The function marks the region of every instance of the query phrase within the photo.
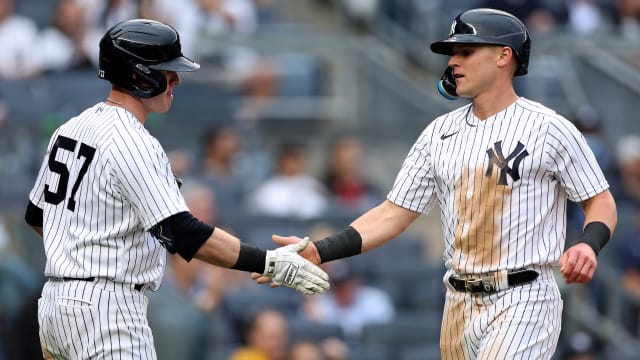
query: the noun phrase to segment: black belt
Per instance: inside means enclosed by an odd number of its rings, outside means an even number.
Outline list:
[[[67,277],[65,277],[61,278],[65,281],[72,281],[74,280],[79,281],[83,281],[92,282],[96,280],[96,278],[94,277],[83,278]],[[145,284],[136,284],[133,286],[134,290],[139,291],[143,288]]]
[[[478,277],[474,278],[460,278],[452,275],[448,280],[451,285],[458,291],[465,292],[478,293],[482,292],[489,293],[496,291],[495,285],[485,281],[481,278]],[[530,282],[536,279],[539,275],[538,271],[525,269],[525,270],[508,271],[507,278],[509,287]]]

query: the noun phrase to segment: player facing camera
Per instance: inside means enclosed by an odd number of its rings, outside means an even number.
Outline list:
[[[497,45],[510,47],[514,53],[517,61],[517,65],[514,76],[527,75],[531,44],[530,36],[524,24],[516,17],[500,10],[481,8],[467,11],[462,13],[455,18],[451,25],[451,29],[448,38],[431,44],[430,49],[435,53],[452,56],[455,54],[454,49],[455,45]],[[439,93],[444,97],[450,100],[454,100],[458,98],[456,79],[458,75],[454,66],[449,65],[445,70],[437,86]]]

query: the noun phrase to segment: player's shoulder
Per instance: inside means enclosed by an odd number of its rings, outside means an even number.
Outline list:
[[[516,102],[516,106],[537,116],[533,116],[544,120],[551,121],[568,121],[565,117],[558,113],[554,110],[543,104],[523,97],[520,97]]]
[[[575,124],[562,115],[542,104],[525,98],[520,98],[516,104],[526,110],[531,111],[532,115],[528,117],[528,119],[535,121],[541,129],[547,133],[553,135],[547,139],[567,138],[565,137],[570,134],[572,138],[580,138],[580,132],[575,125]]]
[[[523,111],[527,111],[531,113],[530,119],[534,119],[541,122],[546,125],[550,125],[552,124],[556,126],[567,127],[573,128],[575,126],[568,119],[554,110],[538,102],[522,97],[516,102],[516,106],[521,108]]]
[[[516,102],[516,106],[522,108],[524,111],[528,111],[532,113],[554,117],[560,115],[556,111],[546,106],[539,102],[534,101],[523,97],[520,97]]]

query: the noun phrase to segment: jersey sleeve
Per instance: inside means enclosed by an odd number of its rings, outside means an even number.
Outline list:
[[[546,143],[547,150],[551,159],[550,166],[552,174],[560,183],[571,201],[578,202],[586,200],[608,189],[609,185],[601,169],[593,152],[584,137],[575,126],[565,119],[560,119],[560,121],[550,122]]]
[[[112,166],[116,179],[116,187],[122,195],[128,199],[138,215],[146,231],[164,219],[180,212],[189,211],[170,167],[170,163],[167,156],[159,142],[149,134],[125,134],[121,138],[115,139],[110,149]]]
[[[44,209],[45,205],[44,193],[46,180],[46,173],[48,166],[48,160],[52,146],[52,143],[57,137],[59,130],[56,130],[51,137],[45,154],[34,185],[29,194],[29,200],[40,209]]]
[[[432,131],[431,127],[428,126],[411,148],[396,178],[393,186],[391,190],[387,195],[387,199],[399,206],[415,212],[425,213],[431,210],[436,200],[435,191],[435,180],[432,162],[432,157],[430,152]]]

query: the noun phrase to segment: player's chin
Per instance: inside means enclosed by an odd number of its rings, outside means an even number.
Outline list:
[[[458,97],[463,98],[472,98],[474,97],[473,93],[469,90],[465,89],[465,87],[461,86],[456,89],[456,94],[457,92]]]
[[[174,97],[172,92],[168,92],[166,95],[165,100],[166,106],[168,111],[171,106],[173,102]]]
[[[173,95],[170,93],[166,93],[162,95],[162,99],[156,104],[156,108],[154,112],[159,113],[165,113],[169,111],[172,105],[173,101]]]

